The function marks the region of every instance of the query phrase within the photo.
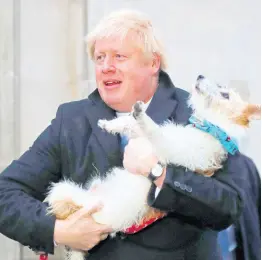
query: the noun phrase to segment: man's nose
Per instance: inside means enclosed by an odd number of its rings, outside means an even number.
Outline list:
[[[116,69],[114,64],[112,60],[108,58],[109,59],[105,59],[103,65],[102,69],[103,73],[114,72]]]

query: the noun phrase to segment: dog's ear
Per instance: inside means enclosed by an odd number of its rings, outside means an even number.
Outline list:
[[[233,121],[237,124],[244,126],[249,126],[250,121],[255,120],[260,120],[261,116],[261,106],[259,105],[252,104],[248,104],[241,114],[242,115],[237,116]]]
[[[261,118],[261,107],[260,105],[250,104],[249,104],[246,109],[245,111],[248,117],[249,121],[256,120],[260,120]]]

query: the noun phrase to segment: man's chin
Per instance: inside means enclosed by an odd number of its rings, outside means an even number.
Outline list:
[[[122,98],[105,98],[107,99],[103,99],[106,104],[113,109],[120,112],[130,112],[132,108],[132,105],[130,105],[126,102],[122,101],[126,99]]]

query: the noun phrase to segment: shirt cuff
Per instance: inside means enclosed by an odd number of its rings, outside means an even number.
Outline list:
[[[158,195],[161,190],[159,187],[156,187],[155,193],[155,197],[156,199]]]

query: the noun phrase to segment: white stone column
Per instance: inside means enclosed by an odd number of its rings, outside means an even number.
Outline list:
[[[16,106],[15,94],[16,80],[14,60],[14,37],[15,33],[14,14],[13,1],[5,1],[1,0],[0,3],[0,171],[14,158],[15,154],[15,109],[19,109]]]
[[[82,95],[81,83],[84,78],[84,70],[86,66],[84,52],[84,45],[86,10],[87,1],[81,0],[0,0],[0,170],[6,167],[13,159],[17,157],[30,147],[36,138],[50,122],[55,115],[58,106],[62,103],[79,99]],[[0,236],[0,259],[15,260],[38,259],[29,249],[23,247],[21,251],[19,244]],[[57,249],[56,255],[49,259],[61,259],[61,255]]]
[[[19,64],[19,14],[17,14],[17,10],[19,7],[19,0],[8,0],[10,1],[0,0],[0,172],[17,156],[19,148],[19,96],[17,95],[19,92],[19,70],[17,65]],[[0,235],[0,259],[11,260],[17,260],[21,258],[21,249],[19,243]]]
[[[79,99],[80,95],[80,91],[79,87],[82,79],[83,69],[84,34],[83,9],[86,3],[82,0],[21,0],[21,107],[21,146],[20,153],[24,153],[42,131],[49,125],[57,110],[58,106],[62,103]],[[34,260],[38,258],[28,248],[24,247],[22,260]],[[55,255],[48,258],[57,260],[61,258],[61,253],[58,248]]]

